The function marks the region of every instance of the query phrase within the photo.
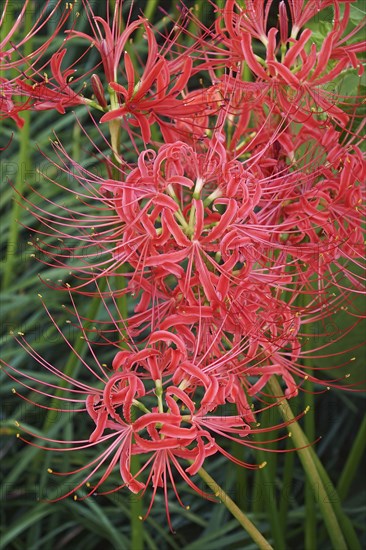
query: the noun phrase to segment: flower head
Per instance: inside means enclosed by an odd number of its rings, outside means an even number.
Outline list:
[[[95,449],[95,456],[85,463],[68,472],[49,471],[54,475],[75,477],[75,485],[56,500],[70,496],[83,499],[94,493],[103,494],[103,486],[118,467],[122,482],[114,489],[105,489],[106,493],[126,487],[134,493],[144,492],[151,483],[153,490],[148,515],[158,488],[163,487],[168,518],[169,514],[167,488],[170,483],[180,503],[172,468],[174,468],[188,485],[202,496],[210,497],[200,489],[192,479],[208,458],[218,453],[247,468],[263,467],[236,459],[228,450],[225,440],[234,441],[249,448],[261,447],[262,443],[251,438],[252,434],[260,434],[267,430],[256,426],[255,411],[250,405],[242,384],[242,370],[231,367],[236,355],[228,353],[222,365],[217,361],[204,363],[198,359],[199,349],[193,355],[187,351],[184,340],[172,332],[162,331],[152,333],[146,345],[139,350],[132,340],[123,339],[125,348],[116,352],[111,369],[101,363],[86,330],[79,325],[91,359],[85,360],[69,342],[53,319],[48,309],[44,306],[55,327],[70,348],[90,374],[89,380],[78,379],[52,364],[37,353],[22,336],[16,338],[18,342],[47,372],[60,381],[60,385],[51,405],[43,405],[42,398],[49,399],[58,387],[54,382],[35,373],[22,373],[16,368],[3,362],[5,373],[26,389],[32,389],[42,400],[33,404],[46,409],[89,418],[89,438],[72,441],[57,440],[46,436],[39,436],[44,444],[33,443],[39,447],[63,453]],[[27,436],[36,437],[31,428],[17,423],[20,432],[17,436],[28,443]],[[141,467],[137,473],[131,473],[131,457],[139,454]],[[28,397],[14,388],[13,392],[32,404]],[[76,321],[81,324],[81,317],[75,308]],[[113,321],[117,331],[121,321]],[[269,429],[277,430],[285,426],[279,425]],[[112,312],[107,308],[108,316]]]
[[[21,198],[35,216],[33,245],[46,264],[66,269],[69,282],[58,286],[70,295],[72,324],[81,333],[85,355],[67,339],[45,305],[46,311],[82,371],[81,376],[44,359],[21,337],[17,342],[48,372],[46,377],[5,364],[8,376],[39,395],[42,408],[63,412],[70,403],[89,423],[88,439],[61,441],[44,436],[45,446],[59,452],[96,449],[96,456],[62,475],[74,476],[74,486],[63,495],[77,498],[116,491],[125,486],[138,495],[153,487],[148,515],[158,490],[163,489],[169,526],[168,485],[179,500],[176,473],[195,491],[206,496],[192,479],[212,456],[220,455],[245,468],[261,468],[263,464],[251,464],[250,451],[265,448],[259,434],[287,427],[283,424],[261,428],[256,418],[281,398],[268,389],[276,376],[282,381],[286,398],[295,398],[305,381],[311,381],[319,392],[344,385],[344,377],[325,372],[344,365],[321,366],[324,358],[347,354],[349,350],[332,353],[332,342],[319,342],[309,334],[311,327],[327,323],[337,309],[349,310],[349,332],[365,315],[351,304],[352,293],[364,294],[362,266],[365,163],[361,149],[362,122],[358,117],[358,96],[348,101],[323,87],[351,66],[360,75],[360,43],[355,39],[359,26],[349,33],[350,2],[318,1],[319,9],[333,6],[334,19],[321,44],[311,29],[313,2],[279,2],[279,28],[268,28],[272,2],[229,0],[218,12],[215,34],[208,29],[188,47],[178,45],[179,28],[160,40],[146,19],[122,21],[122,1],[113,2],[105,18],[95,14],[87,0],[82,0],[88,20],[86,30],[70,29],[63,45],[44,62],[42,49],[30,56],[29,72],[13,80],[4,78],[0,109],[21,125],[18,113],[23,107],[64,112],[67,107],[84,104],[90,111],[91,128],[77,119],[78,129],[96,163],[76,161],[57,137],[52,144],[57,175],[44,178],[69,198],[66,202],[34,189],[37,200]],[[101,62],[71,83],[77,63],[69,63],[68,47],[72,39],[85,42],[96,50]],[[74,291],[103,305],[103,319],[85,319],[75,306]],[[133,37],[144,38],[147,48],[145,60],[130,43]],[[247,449],[250,455],[240,460],[232,453],[232,442]],[[120,478],[113,490],[105,487],[118,468]],[[20,90],[28,99],[21,105],[13,99]],[[9,60],[12,48],[4,56],[6,66],[17,69]],[[98,122],[91,112],[92,107],[103,113]],[[139,469],[132,467],[132,457],[139,455]],[[105,353],[111,360],[111,368],[101,361]],[[35,436],[31,429],[22,426],[23,433]],[[285,439],[280,432],[269,443]],[[48,401],[57,387],[57,400]],[[107,121],[110,141],[103,130]],[[51,73],[39,76],[45,66]],[[191,89],[196,79],[201,88]]]

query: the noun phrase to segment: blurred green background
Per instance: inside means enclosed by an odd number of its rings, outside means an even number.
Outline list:
[[[250,538],[222,504],[205,501],[179,481],[178,486],[182,500],[190,509],[181,509],[172,493],[171,510],[175,534],[170,533],[166,521],[163,495],[158,493],[151,514],[144,523],[135,520],[136,510],[141,506],[146,511],[149,501],[149,492],[142,502],[126,490],[107,496],[93,497],[78,503],[70,498],[51,504],[46,501],[61,495],[71,486],[68,478],[54,479],[46,469],[67,470],[93,457],[93,450],[85,451],[85,456],[47,452],[25,444],[16,438],[16,420],[57,439],[84,439],[91,429],[74,413],[50,414],[44,409],[33,407],[12,394],[14,382],[2,375],[1,394],[1,505],[2,521],[1,548],[37,550],[112,548],[137,550],[141,548],[162,549],[212,550],[226,548],[257,548]],[[62,115],[52,112],[23,113],[25,125],[21,133],[12,121],[2,121],[1,146],[9,145],[1,154],[1,261],[3,285],[1,299],[2,359],[29,374],[35,368],[41,378],[52,380],[14,340],[10,333],[22,332],[36,351],[59,368],[68,368],[76,375],[79,366],[43,309],[37,294],[41,293],[47,306],[68,339],[88,358],[85,344],[80,344],[78,330],[66,322],[70,317],[61,304],[69,304],[68,294],[47,288],[69,278],[68,270],[55,270],[42,263],[45,258],[28,243],[33,241],[32,229],[40,228],[22,195],[31,203],[44,204],[43,195],[55,204],[45,205],[55,211],[58,204],[82,207],[71,194],[48,181],[52,178],[65,187],[78,185],[55,168],[49,141],[55,132],[73,158],[89,169],[96,169],[99,160],[91,155],[90,146],[77,121],[84,125],[95,140],[101,141],[82,106]],[[309,492],[306,476],[296,453],[274,454],[236,448],[237,456],[255,462],[268,461],[268,467],[256,472],[246,471],[217,456],[208,461],[207,470],[231,497],[247,514],[276,549],[317,550],[305,546],[305,531],[310,528],[315,532],[318,548],[324,550],[332,548],[318,504],[319,495]],[[306,417],[305,428],[312,439],[322,438],[313,446],[334,485],[327,485],[329,499],[336,507],[340,504],[355,529],[361,547],[366,547],[365,520],[365,475],[362,462],[366,435],[364,394],[334,390],[315,395],[312,408]],[[342,372],[352,372],[353,381],[365,379],[363,348],[358,348],[364,337],[364,328],[359,326],[331,348],[333,352],[357,348],[345,354],[344,362],[356,357]],[[349,324],[349,314],[341,311],[326,324],[312,327],[312,341],[322,344],[331,334],[336,341]],[[160,17],[159,6],[175,17],[177,10],[174,1],[135,2],[134,15],[142,10],[151,12],[151,19],[158,24]],[[183,2],[209,25],[212,20],[213,9],[209,2]],[[103,309],[81,296],[76,299],[79,311],[88,316],[93,308],[96,320],[104,320]],[[276,409],[263,416],[262,424],[282,421]],[[51,30],[55,22],[51,20],[33,40],[32,48]],[[91,51],[83,66],[86,74],[97,62],[96,52]],[[310,401],[303,395],[292,407],[299,413]],[[79,58],[81,46],[76,40],[67,60]],[[95,12],[103,16],[106,6],[94,1]],[[47,399],[29,392],[28,396],[47,406]],[[105,363],[111,360],[113,351],[103,348]],[[60,37],[52,43],[49,55],[61,45]],[[120,484],[119,471],[111,475],[111,483]],[[61,246],[51,237],[45,237],[50,246]],[[329,357],[327,367],[343,361]],[[360,299],[353,307],[360,310],[364,304]],[[79,29],[88,23],[80,17]],[[124,11],[128,12],[130,2],[124,2]],[[357,549],[356,543],[350,543],[350,550]],[[19,7],[13,2],[13,15]],[[138,52],[143,56],[144,42]]]

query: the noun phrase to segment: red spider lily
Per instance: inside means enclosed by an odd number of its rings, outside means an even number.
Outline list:
[[[64,26],[70,15],[71,11],[64,7],[64,3],[60,0],[55,3],[46,0],[40,8],[36,18],[31,27],[23,36],[19,37],[19,33],[23,30],[23,26],[25,21],[25,15],[27,10],[34,10],[30,0],[25,0],[22,9],[13,22],[14,14],[9,8],[9,0],[5,0],[2,13],[0,19],[0,28],[5,26],[7,18],[11,18],[13,23],[6,35],[2,35],[0,43],[0,64],[1,70],[6,70],[19,67],[23,70],[27,72],[31,71],[33,67],[42,57],[47,50],[54,39]],[[42,35],[43,40],[41,44],[37,49],[24,53],[23,48],[51,21],[57,20],[56,26],[51,36]],[[61,17],[59,17],[59,12],[61,6],[62,8]]]
[[[226,438],[252,448],[260,448],[271,441],[262,442],[247,438],[249,434],[261,434],[268,431],[284,428],[284,424],[268,428],[253,428],[244,420],[242,414],[232,413],[226,405],[224,414],[219,409],[228,401],[236,403],[235,408],[240,409],[238,396],[233,392],[233,401],[229,400],[225,390],[213,376],[186,360],[181,362],[169,385],[163,381],[167,372],[162,365],[161,378],[155,378],[157,406],[150,411],[146,406],[155,400],[151,391],[147,391],[149,381],[156,376],[156,366],[151,359],[155,356],[146,350],[134,352],[119,352],[114,363],[115,374],[102,366],[93,354],[99,370],[82,361],[97,379],[91,384],[79,381],[67,375],[46,361],[29,346],[24,339],[20,337],[19,342],[41,366],[67,384],[68,388],[62,387],[62,395],[56,398],[70,407],[70,402],[74,404],[76,414],[87,414],[96,426],[88,440],[64,441],[41,436],[45,443],[36,447],[62,453],[97,448],[97,457],[69,472],[48,471],[56,476],[79,476],[72,489],[52,501],[72,496],[76,499],[83,499],[93,494],[108,494],[126,487],[134,493],[145,492],[150,483],[153,488],[151,501],[145,516],[149,515],[158,487],[163,488],[168,521],[171,528],[168,499],[168,487],[170,483],[179,502],[183,507],[171,469],[176,469],[189,487],[205,498],[213,498],[201,490],[191,479],[198,471],[207,458],[219,452],[236,463],[247,468],[264,467],[265,463],[255,466],[235,458],[221,445],[221,439]],[[32,387],[33,391],[48,398],[57,385],[37,379],[36,375],[22,374],[14,367],[6,365],[6,374],[26,388]],[[104,490],[104,486],[118,466],[123,483],[112,489]],[[130,458],[136,454],[140,455],[143,464],[138,472],[132,476],[130,469]],[[168,344],[168,334],[157,333],[149,340],[152,345]],[[23,435],[18,434],[19,438],[28,443],[27,436],[36,437],[32,430],[17,423]],[[38,404],[43,408],[70,413],[70,408],[55,408]],[[178,338],[170,333],[169,339],[184,350]],[[132,407],[140,414],[136,420],[132,416]],[[24,378],[30,381],[31,386],[24,382]],[[29,400],[14,390],[20,397]],[[144,371],[141,375],[141,365]]]
[[[101,253],[97,251],[98,263],[93,263],[92,279],[107,273],[115,277],[118,266],[129,263],[132,268],[124,276],[129,280],[124,293],[141,294],[128,323],[137,338],[146,330],[180,330],[187,350],[199,345],[202,353],[208,352],[211,361],[225,353],[225,341],[230,336],[235,344],[244,341],[246,358],[233,369],[250,372],[254,378],[247,391],[262,391],[270,376],[276,373],[286,380],[288,396],[297,392],[292,373],[305,378],[306,374],[300,363],[301,347],[298,337],[301,324],[300,316],[320,320],[332,316],[336,308],[346,304],[349,284],[360,293],[362,281],[350,267],[338,264],[341,258],[358,263],[360,256],[361,212],[354,211],[363,195],[355,181],[353,191],[355,198],[351,200],[349,164],[354,162],[360,175],[364,169],[360,155],[351,156],[343,177],[344,199],[334,193],[339,186],[339,175],[321,167],[311,176],[299,170],[289,174],[287,168],[273,174],[272,149],[268,147],[269,158],[255,150],[262,143],[255,137],[252,157],[258,157],[252,168],[247,161],[245,170],[239,161],[228,160],[221,134],[217,133],[208,143],[210,153],[204,155],[181,142],[162,146],[157,155],[151,150],[141,153],[137,166],[124,176],[124,181],[97,178],[80,167],[78,180],[88,193],[83,198],[92,197],[91,205],[99,216],[93,219],[93,209],[81,218],[73,212],[68,223],[58,210],[53,219],[38,216],[46,226],[62,227],[61,237],[66,237],[67,225],[83,228],[85,235],[72,237],[78,242],[84,241],[86,246],[77,250],[77,256],[86,262],[77,269],[82,275],[88,273],[88,228],[96,234]],[[333,219],[331,208],[343,209],[343,221]],[[306,314],[297,305],[301,293],[308,303]],[[298,132],[298,146],[308,139],[308,133]],[[220,215],[217,205],[225,205],[224,196],[229,194],[226,210]],[[69,252],[63,248],[57,260],[63,262]],[[70,159],[60,144],[55,144],[55,150]],[[315,273],[319,280],[317,290],[310,282]],[[340,297],[332,297],[334,286],[341,290]],[[90,281],[89,276],[78,288],[81,292]],[[291,305],[286,304],[286,291],[291,293]],[[266,359],[253,364],[253,358],[262,356]],[[111,254],[114,248],[112,260],[105,259],[105,254]],[[204,208],[205,201],[217,208]],[[355,230],[346,235],[345,227]]]
[[[350,292],[364,293],[360,269],[364,231],[362,225],[364,193],[360,185],[366,171],[360,145],[363,122],[358,125],[356,109],[315,91],[350,65],[357,69],[360,44],[344,45],[359,29],[345,36],[350,9],[346,2],[342,20],[339,4],[325,0],[318,6],[334,5],[335,22],[319,51],[309,44],[312,31],[299,29],[312,17],[311,3],[291,2],[291,30],[284,3],[280,4],[280,29],[266,29],[271,3],[248,1],[245,8],[230,0],[221,11],[216,30],[222,45],[212,36],[208,46],[180,51],[172,38],[159,50],[153,30],[143,18],[122,27],[121,2],[117,0],[112,17],[98,18],[84,0],[91,34],[72,30],[67,39],[80,38],[94,44],[100,56],[104,74],[90,76],[97,108],[104,113],[100,122],[110,122],[112,145],[98,129],[101,146],[96,146],[80,123],[80,127],[104,165],[104,174],[97,174],[74,161],[60,141],[53,142],[58,176],[48,182],[74,194],[74,207],[34,192],[45,200],[41,206],[23,198],[38,223],[34,247],[46,253],[44,263],[74,270],[73,291],[93,296],[92,283],[106,277],[106,292],[97,291],[108,319],[101,322],[100,343],[91,344],[97,328],[87,331],[71,297],[75,322],[88,348],[89,360],[85,360],[54,325],[91,379],[91,383],[78,380],[49,363],[20,338],[19,343],[48,373],[61,380],[61,403],[71,402],[92,424],[88,441],[64,442],[43,438],[54,450],[101,449],[93,460],[66,474],[79,477],[68,496],[88,486],[87,496],[99,491],[118,465],[122,484],[108,493],[126,486],[136,494],[153,486],[148,515],[159,487],[163,489],[169,525],[168,488],[169,482],[181,504],[173,473],[174,468],[189,487],[202,494],[192,479],[208,458],[218,453],[246,468],[259,467],[233,457],[226,446],[233,441],[249,448],[263,448],[264,443],[251,440],[251,435],[286,427],[282,425],[261,429],[255,424],[258,414],[272,406],[266,383],[275,375],[282,380],[287,398],[295,398],[305,379],[323,387],[343,386],[344,377],[326,379],[320,363],[310,367],[305,359],[333,357],[331,343],[303,345],[310,323],[326,322],[337,309],[351,306]],[[50,56],[51,79],[32,86],[20,78],[17,83],[36,109],[56,109],[62,114],[67,106],[92,103],[69,85],[74,65],[62,70],[65,48]],[[56,385],[6,364],[7,376],[49,400]],[[140,71],[124,48],[138,27],[145,31],[149,54]],[[198,72],[190,53],[206,71],[212,86],[187,92],[190,77]],[[125,129],[132,148],[138,153],[135,164],[124,162],[119,140],[120,128]],[[97,345],[108,347],[114,354],[111,370],[98,360]],[[119,297],[131,296],[129,314],[121,320]],[[4,97],[4,107],[18,121],[10,90]],[[156,122],[164,142],[151,141],[151,125]],[[264,60],[255,54],[254,40],[260,40],[266,49]],[[131,473],[131,456],[140,455],[140,471]],[[255,78],[255,82],[242,82],[245,63]],[[349,331],[364,315],[353,308]],[[71,176],[77,187],[62,182],[61,175]],[[65,412],[61,407],[40,403],[41,407]],[[145,144],[143,150],[138,149],[140,133]]]
[[[19,92],[33,100],[32,106],[36,110],[46,110],[55,109],[61,114],[65,114],[65,108],[87,103],[87,99],[83,97],[80,91],[74,91],[69,84],[69,79],[74,72],[73,68],[62,71],[61,66],[62,61],[66,53],[66,49],[63,49],[51,56],[50,65],[50,69],[52,76],[51,81],[47,75],[42,82],[35,82],[31,85],[21,79],[17,79],[17,85]]]
[[[162,56],[158,57],[158,48],[155,37],[147,23],[143,21],[148,43],[148,56],[142,77],[138,78],[128,52],[124,52],[124,63],[127,81],[126,87],[116,83],[117,77],[115,73],[113,80],[109,81],[110,87],[117,93],[117,97],[123,98],[120,106],[111,110],[101,118],[101,122],[110,121],[123,116],[131,115],[135,118],[141,129],[144,142],[150,142],[150,124],[155,121],[162,125],[163,123],[159,116],[170,116],[174,113],[174,118],[181,116],[187,116],[196,111],[196,107],[175,98],[184,89],[191,75],[192,67],[192,60],[187,53],[180,60],[168,61]],[[157,88],[152,93],[152,87],[155,82]],[[168,86],[173,79],[173,86]],[[179,77],[175,78],[177,73]]]
[[[36,92],[32,86],[25,84],[25,79],[32,79],[36,73],[43,70],[38,67],[51,43],[64,26],[70,14],[70,10],[64,9],[60,18],[58,12],[62,4],[59,0],[52,7],[48,0],[43,4],[30,28],[20,38],[19,34],[23,29],[25,18],[26,10],[32,9],[29,0],[26,0],[21,10],[10,29],[2,38],[0,42],[0,70],[2,74],[0,81],[1,85],[0,94],[0,118],[12,118],[20,129],[24,125],[23,119],[19,117],[18,113],[32,108],[33,104],[32,98]],[[43,36],[42,44],[36,50],[29,47],[34,37],[43,31],[47,24],[57,16],[57,24],[51,36]],[[6,0],[0,20],[0,28],[4,28],[8,17],[13,19],[14,15],[9,9],[9,2]],[[22,77],[15,77],[13,72],[20,73]]]
[[[140,127],[144,142],[148,144],[151,140],[150,125],[156,121],[162,129],[166,125],[160,117],[174,114],[174,118],[186,118],[197,111],[196,106],[184,100],[175,99],[177,95],[182,91],[191,75],[192,61],[188,55],[182,62],[182,66],[175,69],[169,69],[168,64],[164,59],[160,59],[149,73],[145,66],[146,78],[142,77],[140,81],[135,85],[135,75],[131,61],[127,61],[128,57],[125,53],[125,66],[129,67],[128,74],[128,88],[113,82],[109,85],[117,94],[117,98],[124,97],[119,102],[120,106],[102,115],[101,122],[106,122],[128,116],[132,116]],[[171,78],[172,71],[183,72],[171,89],[167,90],[167,83]],[[156,90],[151,94],[151,87],[156,80]]]
[[[251,448],[262,447],[262,443],[248,438],[249,434],[260,434],[268,430],[250,426],[254,419],[254,413],[248,403],[237,375],[216,376],[216,364],[203,366],[187,352],[183,339],[168,331],[157,331],[150,336],[148,344],[141,351],[126,340],[126,349],[116,353],[112,371],[100,363],[81,321],[79,313],[73,309],[93,361],[85,361],[68,341],[46,308],[48,314],[58,332],[92,376],[91,383],[77,380],[53,365],[36,352],[21,335],[15,339],[40,366],[62,382],[54,405],[45,405],[32,401],[15,390],[13,391],[28,402],[49,410],[70,413],[70,404],[75,414],[87,415],[93,423],[88,440],[64,441],[42,436],[43,444],[37,447],[63,452],[98,448],[96,458],[70,472],[51,472],[56,475],[83,476],[72,489],[56,500],[81,492],[80,499],[99,491],[118,465],[123,483],[111,491],[127,487],[134,493],[144,490],[152,483],[153,495],[147,514],[149,513],[158,487],[163,487],[168,518],[170,524],[167,494],[168,481],[181,503],[172,473],[173,466],[187,484],[201,495],[210,498],[191,479],[198,471],[207,458],[219,452],[236,463],[248,468],[258,468],[232,456],[221,441],[226,438]],[[57,386],[54,382],[38,378],[36,373],[21,373],[18,369],[3,362],[6,374],[25,388],[49,399]],[[131,475],[130,460],[133,454],[141,455],[142,465],[138,473]],[[28,428],[21,426],[22,433],[35,438],[35,434]],[[277,430],[286,427],[282,424],[269,429]],[[120,322],[113,321],[115,328],[119,330]],[[85,484],[88,489],[87,495],[82,494]],[[151,472],[145,478],[144,473],[148,468]],[[22,434],[18,437],[28,442]],[[112,312],[106,306],[108,315]],[[243,399],[246,405],[242,410]]]
[[[236,0],[228,0],[225,5],[224,9],[219,10],[219,15],[215,22],[217,31],[220,35],[223,29],[226,32],[238,43],[241,39],[244,32],[248,33],[255,38],[261,41],[263,45],[268,46],[268,26],[269,16],[273,1],[255,0],[250,0],[246,2],[245,7],[240,6]],[[329,6],[333,6],[339,21],[340,11],[340,5],[344,4],[347,21],[349,16],[349,5],[351,0],[342,0],[334,2],[334,0],[321,0],[314,2],[305,2],[302,0],[289,1],[289,6],[292,27],[290,37],[288,34],[289,25],[285,1],[281,1],[279,7],[280,24],[283,37],[283,43],[291,38],[296,39],[299,32],[313,17],[318,16],[323,10]],[[347,25],[342,18],[343,24],[339,34],[343,32]]]
[[[111,105],[107,113],[102,116],[101,122],[105,122],[123,118],[131,123],[140,127],[145,144],[151,141],[150,125],[156,121],[162,129],[167,124],[161,117],[167,116],[173,118],[188,116],[197,111],[197,105],[191,105],[185,101],[176,98],[185,88],[192,72],[192,59],[189,54],[195,52],[194,47],[182,54],[171,55],[176,38],[168,38],[164,47],[159,49],[155,36],[148,22],[141,18],[122,26],[122,2],[116,1],[111,21],[109,16],[105,19],[94,14],[88,2],[84,0],[83,4],[87,14],[91,29],[91,34],[75,30],[68,34],[70,38],[76,37],[84,39],[95,47],[99,53],[101,60],[105,79],[111,98]],[[126,48],[127,43],[135,31],[142,27],[145,31],[148,55],[140,75],[136,69]],[[106,111],[106,92],[99,78],[97,98]],[[124,68],[126,85],[119,84],[121,63]]]
[[[81,187],[75,194],[90,204],[90,215],[60,207],[56,213],[48,215],[40,205],[32,207],[35,217],[44,224],[43,235],[53,235],[55,230],[62,239],[70,236],[69,245],[49,247],[48,254],[59,253],[54,259],[58,265],[67,265],[71,255],[77,273],[90,274],[85,283],[106,273],[115,274],[118,266],[128,263],[133,266],[128,289],[138,293],[144,279],[158,276],[161,284],[172,275],[185,297],[196,286],[202,286],[206,297],[212,303],[221,303],[230,286],[243,288],[255,282],[291,288],[295,296],[313,272],[323,277],[331,265],[342,257],[347,260],[360,258],[362,242],[362,212],[363,192],[353,173],[362,180],[365,167],[361,152],[355,143],[352,156],[337,142],[337,157],[334,158],[334,141],[319,129],[305,127],[294,135],[289,130],[279,133],[271,145],[269,127],[262,131],[247,144],[245,150],[252,155],[244,162],[232,159],[220,132],[195,148],[180,142],[162,146],[158,151],[148,150],[141,153],[136,168],[126,166],[120,173],[121,180],[101,178],[77,165],[58,141],[53,145],[60,160],[56,167],[68,174],[70,162],[73,166],[73,175]],[[283,158],[292,157],[293,167],[275,157],[282,150]],[[293,277],[288,274],[287,265],[296,267]],[[303,149],[305,143],[309,147],[304,157],[297,153]],[[340,171],[338,167],[342,158],[345,167]],[[39,239],[34,244],[42,250],[42,243]],[[325,154],[329,165],[322,165]],[[318,164],[311,174],[313,162]],[[294,278],[300,275],[297,285]]]
[[[15,90],[14,82],[13,82],[1,77],[0,80],[0,118],[12,118],[20,129],[24,126],[24,120],[20,117],[18,113],[27,110],[30,106],[30,101],[29,99],[22,102],[14,101],[13,98],[17,93]]]
[[[294,67],[295,61],[300,62],[302,66],[296,68],[296,76],[300,81],[306,78],[312,84],[326,68],[328,61],[332,59],[336,60],[336,65],[330,73],[324,75],[322,80],[318,80],[319,84],[332,80],[341,71],[345,64],[351,63],[353,67],[359,69],[362,73],[362,65],[355,54],[363,51],[363,42],[355,42],[349,45],[344,45],[352,37],[356,37],[363,24],[358,25],[347,35],[343,36],[346,31],[350,16],[350,10],[351,6],[349,0],[339,1],[323,0],[315,3],[299,1],[289,3],[292,27],[290,34],[285,33],[285,27],[289,28],[286,10],[282,1],[280,8],[281,42],[289,47],[282,60],[284,68],[290,69]],[[277,31],[274,27],[258,36],[248,24],[249,17],[248,13],[249,7],[241,9],[234,0],[227,3],[224,10],[225,16],[225,30],[237,42],[244,39],[241,48],[242,54],[249,56],[248,63],[258,70],[258,64],[252,57],[251,47],[246,50],[248,35],[260,39],[267,49],[266,62],[271,62],[275,61],[274,53],[277,47],[275,39]],[[312,45],[310,56],[306,59],[304,48],[311,36],[311,31],[303,28],[314,16],[318,17],[327,6],[332,6],[334,16],[331,29],[315,59],[314,57],[315,45]],[[263,31],[266,26],[271,2],[266,4],[266,13],[258,13],[258,23]],[[238,9],[240,15],[235,15],[234,6]],[[302,33],[299,39],[298,34],[302,29]],[[344,8],[341,13],[341,4]],[[276,67],[281,66],[277,62]],[[230,3],[232,9],[228,8]],[[236,24],[232,25],[235,19]],[[262,72],[260,76],[265,76]],[[342,63],[338,64],[341,59]]]
[[[121,59],[125,51],[125,46],[131,35],[141,24],[140,19],[130,24],[129,23],[123,31],[122,18],[122,4],[121,0],[116,0],[112,20],[110,20],[109,9],[107,9],[107,20],[95,15],[88,1],[83,0],[83,7],[87,16],[91,29],[92,35],[76,30],[70,32],[71,37],[77,37],[82,38],[93,44],[99,53],[103,66],[103,70],[107,83],[116,81]]]
[[[336,101],[324,86],[335,79],[348,65],[358,69],[360,75],[363,69],[361,61],[357,58],[357,54],[364,51],[365,45],[364,40],[347,44],[350,38],[354,38],[362,26],[361,24],[344,37],[350,14],[350,3],[325,0],[318,3],[290,2],[292,25],[290,36],[286,36],[289,26],[283,1],[280,8],[280,41],[277,40],[278,29],[272,28],[267,31],[268,17],[272,2],[248,2],[243,8],[234,0],[229,0],[216,21],[216,30],[220,38],[220,43],[227,49],[227,64],[240,75],[241,71],[240,66],[244,60],[258,81],[266,83],[281,107],[284,114],[302,123],[319,112],[325,114],[344,126],[348,120],[347,115],[336,105]],[[314,42],[309,46],[312,34],[310,29],[304,29],[298,39],[299,32],[309,20],[331,4],[334,11],[332,29],[326,37],[319,51]],[[260,59],[253,51],[253,40],[259,40],[266,48],[265,60]],[[226,51],[217,47],[217,51],[222,54]],[[342,14],[339,6],[343,3],[344,7]],[[281,62],[277,59],[281,51]]]

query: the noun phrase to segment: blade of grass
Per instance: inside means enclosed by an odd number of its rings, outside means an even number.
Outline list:
[[[279,509],[276,497],[275,487],[276,467],[276,454],[269,451],[276,449],[276,443],[266,444],[267,453],[260,449],[256,449],[256,455],[258,463],[267,464],[256,472],[258,478],[258,484],[261,489],[261,493],[264,497],[267,514],[276,550],[285,550],[286,546],[285,539],[285,532],[281,530],[279,513]],[[261,424],[266,426],[271,424],[272,410],[268,409],[261,414]],[[275,434],[272,432],[269,434],[261,434],[255,438],[258,441],[263,441],[276,438]]]
[[[353,550],[362,550],[360,542],[358,539],[351,521],[344,512],[341,505],[341,500],[334,485],[328,475],[324,467],[314,451],[311,449],[312,455],[323,483],[327,490],[329,502],[332,502],[333,508],[336,514],[345,536],[349,547]]]
[[[357,472],[358,467],[365,451],[366,445],[366,416],[361,425],[348,457],[337,485],[337,492],[340,498],[344,499],[348,492],[353,479]]]
[[[144,17],[149,21],[153,20],[156,10],[158,6],[159,0],[150,0],[147,3],[146,7],[142,10],[143,12]],[[145,30],[143,27],[140,27],[137,32],[136,35],[136,44],[140,43],[143,37]]]
[[[235,466],[235,482],[236,486],[237,500],[239,508],[244,508],[246,504],[246,501],[245,497],[247,489],[247,480],[248,482],[247,470],[236,464]],[[237,442],[232,442],[232,454],[237,458],[243,460],[242,453],[243,455],[243,447]],[[231,463],[229,466],[231,469]]]
[[[293,478],[294,472],[295,456],[293,452],[291,452],[292,446],[291,438],[287,443],[287,448],[289,452],[286,453],[284,460],[282,487],[279,505],[279,517],[280,527],[283,532],[287,532],[287,520],[289,504],[289,496],[291,493],[291,489]]]
[[[20,534],[26,529],[46,516],[50,514],[52,510],[49,505],[45,503],[34,508],[28,513],[17,519],[14,523],[14,525],[10,525],[5,533],[2,535],[0,543],[0,549],[4,549],[9,548],[9,544]]]
[[[6,253],[6,262],[4,268],[2,286],[3,290],[8,288],[14,276],[14,272],[16,263],[16,253],[20,229],[19,220],[21,209],[19,201],[15,200],[12,207],[12,212],[10,218],[10,225]],[[31,152],[30,129],[31,115],[30,111],[26,111],[21,114],[24,121],[24,125],[21,132],[19,132],[19,150],[17,171],[15,185],[15,194],[22,195],[25,187],[25,174],[30,170],[30,150]],[[24,30],[25,35],[32,27],[32,10],[30,9],[25,11]],[[25,56],[32,51],[32,41],[30,38],[25,45],[24,52]],[[9,24],[10,15],[6,19]]]

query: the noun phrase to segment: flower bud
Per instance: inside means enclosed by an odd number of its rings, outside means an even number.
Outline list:
[[[281,44],[285,44],[288,38],[288,18],[286,6],[285,2],[282,0],[279,5],[279,12],[280,32],[280,36]]]
[[[98,75],[94,74],[91,77],[91,81],[93,92],[97,101],[103,108],[107,108],[107,104],[102,83]]]

